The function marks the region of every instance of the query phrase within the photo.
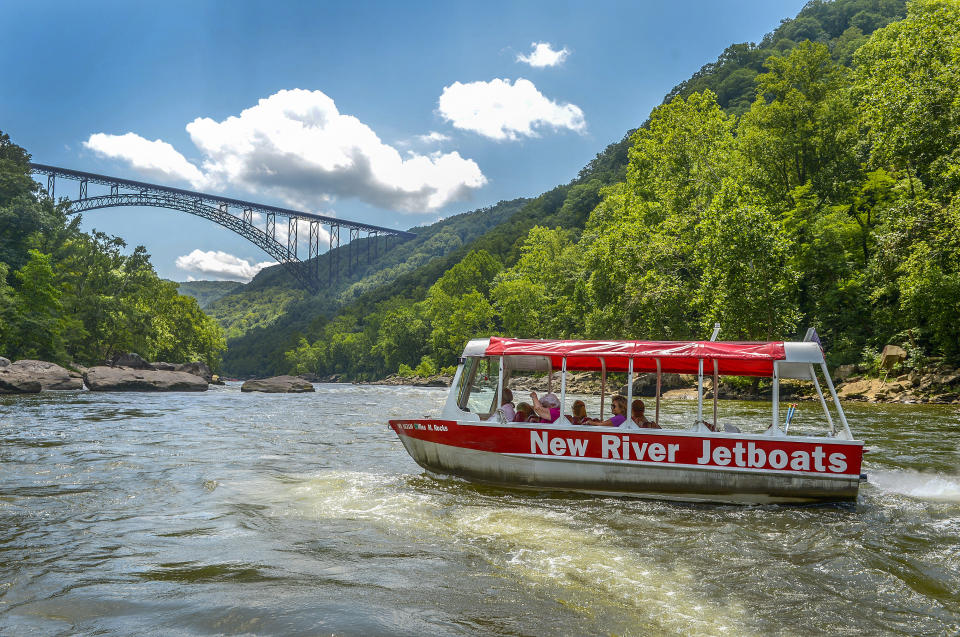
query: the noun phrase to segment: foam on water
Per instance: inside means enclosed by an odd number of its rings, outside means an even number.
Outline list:
[[[697,594],[697,578],[676,562],[667,568],[628,548],[616,546],[615,539],[578,523],[571,514],[561,511],[456,502],[456,494],[427,493],[410,484],[404,477],[352,471],[331,470],[283,483],[234,485],[246,500],[267,498],[273,513],[315,519],[357,520],[432,542],[465,545],[498,570],[530,584],[561,589],[561,603],[584,612],[599,603],[631,608],[645,618],[647,629],[680,634],[749,634],[744,609],[733,605],[725,606]]]
[[[910,471],[891,471],[882,470],[870,472],[869,481],[881,491],[903,495],[919,499],[952,502],[960,502],[960,476],[950,476],[939,474],[932,474]]]

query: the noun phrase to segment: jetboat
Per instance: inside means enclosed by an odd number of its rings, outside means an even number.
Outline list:
[[[697,502],[736,503],[815,503],[853,501],[858,495],[864,442],[853,438],[818,342],[744,342],[698,341],[670,342],[513,339],[495,337],[471,340],[465,348],[440,416],[388,421],[412,458],[424,469],[477,482],[508,487]],[[607,373],[626,374],[627,405],[631,403],[635,376],[642,374],[656,374],[656,422],[660,422],[662,374],[671,373],[697,375],[696,415],[692,423],[663,424],[664,429],[632,428],[629,417],[622,426],[574,425],[570,415],[562,415],[553,422],[508,422],[501,407],[504,388],[517,372],[544,374],[550,392],[559,373],[560,414],[568,414],[567,373],[577,371],[600,372],[602,383],[600,406],[602,420]],[[734,424],[718,422],[717,391],[713,391],[713,421],[704,418],[704,369],[716,388],[723,375],[772,378],[772,411],[746,433]],[[811,381],[825,416],[813,432],[789,433],[791,406],[781,418],[780,379]],[[824,378],[839,423],[837,427],[818,380],[818,371]]]

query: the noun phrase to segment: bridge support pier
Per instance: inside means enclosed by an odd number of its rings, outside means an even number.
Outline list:
[[[354,260],[359,261],[359,245],[354,249],[354,242],[359,239],[360,229],[351,227],[349,230],[350,237],[349,250],[350,262],[348,268],[349,271],[353,271],[354,267]]]
[[[335,276],[339,279],[339,254],[340,240],[339,236],[340,226],[337,224],[331,224],[330,229],[329,241],[328,260],[329,271],[328,274],[328,281],[332,282]],[[336,270],[336,275],[334,272],[334,259],[337,259]]]
[[[309,221],[309,228],[308,264],[308,268],[314,276],[319,275],[319,256],[320,222],[316,221]]]
[[[270,239],[274,241],[276,240],[276,217],[275,213],[269,212],[266,215],[266,228],[265,232]]]
[[[288,222],[287,250],[291,259],[295,260],[297,257],[297,242],[298,222],[297,218],[289,217]]]

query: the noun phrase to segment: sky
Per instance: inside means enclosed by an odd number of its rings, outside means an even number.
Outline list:
[[[0,128],[41,163],[217,194],[404,230],[509,199],[534,196],[570,180],[599,152],[644,122],[668,91],[736,42],[755,42],[801,9],[806,0],[511,2],[322,2],[266,1],[65,2],[0,0]],[[84,213],[82,227],[122,237],[130,246],[145,245],[160,276],[179,281],[221,279],[246,281],[272,260],[252,243],[213,223],[182,212],[152,208],[111,208]],[[78,196],[76,182],[58,182],[57,196]]]

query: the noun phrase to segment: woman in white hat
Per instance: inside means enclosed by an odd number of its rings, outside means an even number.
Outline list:
[[[533,390],[530,394],[533,404],[534,413],[540,417],[542,423],[552,423],[558,419],[561,413],[560,402],[556,395],[549,393],[545,394],[542,398],[538,398],[537,393]]]

